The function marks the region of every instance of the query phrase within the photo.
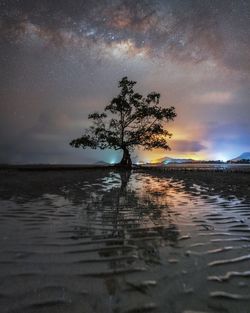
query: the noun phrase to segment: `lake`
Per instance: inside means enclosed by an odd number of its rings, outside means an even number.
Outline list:
[[[1,171],[0,177],[0,313],[69,312],[108,312],[113,313],[158,312],[181,313],[235,312],[250,313],[250,199],[249,174],[243,177],[240,173],[232,173],[225,177],[220,173],[209,173],[202,177],[197,173],[167,175],[163,172],[136,170],[131,172],[103,169],[95,170],[86,169],[79,171]]]

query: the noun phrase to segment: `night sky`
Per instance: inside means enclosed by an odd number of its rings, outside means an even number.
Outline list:
[[[141,93],[146,94],[152,91],[161,92],[161,105],[175,106],[178,116],[175,121],[166,125],[174,136],[169,142],[172,152],[155,151],[147,152],[141,150],[134,153],[138,160],[150,160],[164,156],[187,157],[213,159],[228,159],[250,150],[250,0],[167,0],[163,1],[125,0],[109,1],[85,0],[0,0],[0,39],[0,163],[88,163],[102,160],[110,162],[119,160],[120,154],[113,151],[98,151],[75,149],[68,145],[71,140],[81,135],[83,129],[89,125],[87,114],[97,110],[101,111],[118,92],[117,83],[124,75],[137,82],[136,89]]]

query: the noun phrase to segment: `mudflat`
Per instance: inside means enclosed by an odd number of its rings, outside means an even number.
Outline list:
[[[188,313],[209,312],[250,313],[250,172],[165,170],[159,169],[135,169],[130,172],[107,168],[83,168],[79,170],[19,170],[13,169],[0,170],[0,312],[28,313],[41,312],[153,312]]]

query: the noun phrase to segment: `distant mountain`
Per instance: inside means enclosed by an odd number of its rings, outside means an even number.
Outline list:
[[[228,161],[235,162],[243,160],[250,160],[250,152],[247,152],[243,153],[239,156]]]
[[[152,162],[152,163],[163,164],[172,164],[170,163],[174,164],[179,163],[177,164],[186,163],[192,163],[195,161],[192,159],[187,159],[183,158],[185,159],[179,158],[181,159],[175,158],[165,157],[163,158],[157,159]]]
[[[104,161],[99,161],[94,164],[96,165],[109,165],[111,164]]]

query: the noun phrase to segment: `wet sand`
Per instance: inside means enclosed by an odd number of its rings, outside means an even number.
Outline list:
[[[250,173],[175,171],[168,172],[157,169],[137,169],[129,173],[104,168],[100,169],[39,171],[30,171],[4,170],[0,171],[0,312],[28,313],[33,312],[159,312],[179,313],[208,312],[250,313]]]

